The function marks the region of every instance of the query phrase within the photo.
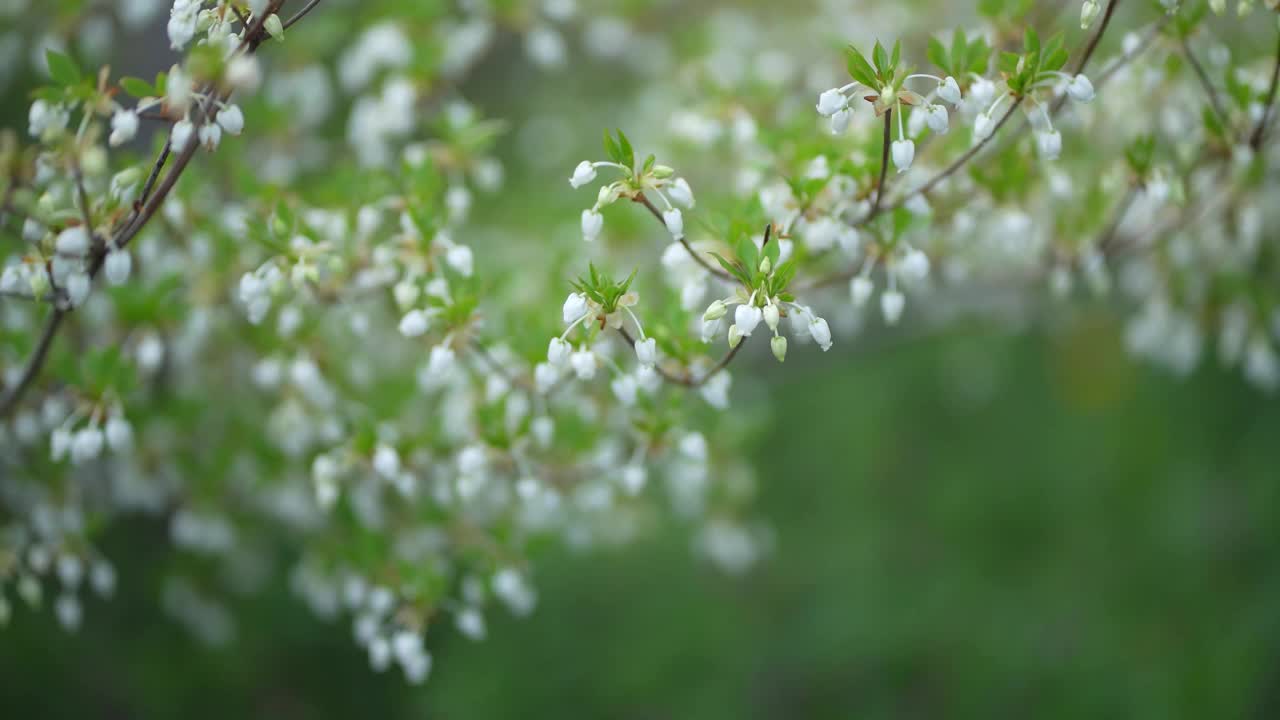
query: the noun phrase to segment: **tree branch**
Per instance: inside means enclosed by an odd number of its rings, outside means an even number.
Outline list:
[[[155,186],[159,173],[171,153],[168,142],[155,163],[134,210],[115,234],[112,245],[123,249],[146,225],[158,210],[183,173],[200,146],[193,137],[176,160],[160,184]],[[11,413],[39,374],[47,358],[49,350],[67,312],[56,308],[47,322],[35,352],[29,357],[19,381],[0,399],[0,417],[6,417]],[[268,36],[264,30],[266,16],[256,20],[252,27],[247,30],[239,48],[240,52],[253,53]],[[89,274],[91,282],[102,269],[106,255],[106,243],[103,247],[95,248],[90,260]],[[216,100],[208,99],[200,108],[198,115],[201,123],[210,121],[218,101],[225,100],[225,94]],[[269,12],[276,12],[283,4],[284,0],[274,0],[268,7]],[[86,214],[88,205],[82,200]],[[154,194],[149,193],[154,186]]]
[[[874,217],[879,214],[886,188],[888,164],[891,141],[891,120],[894,109],[890,108],[885,112],[882,140],[881,167],[874,203],[867,217]]]
[[[655,365],[656,371],[668,382],[688,388],[693,389],[699,388],[704,385],[720,372],[730,365],[745,343],[745,338],[732,348],[710,369],[699,377],[695,378],[687,368],[683,375],[679,375],[669,372],[660,365]],[[625,328],[619,328],[618,332],[626,341],[630,345],[634,348],[636,341]]]
[[[1264,107],[1263,113],[1256,126],[1250,138],[1250,146],[1256,151],[1260,149],[1268,129],[1271,112],[1276,100],[1278,85],[1280,85],[1280,32],[1278,32],[1276,58]]]
[[[1184,55],[1188,61],[1205,93],[1214,112],[1225,129],[1229,121],[1216,89],[1213,85],[1204,68],[1192,51],[1185,35],[1179,34],[1179,42]]]
[[[725,271],[712,265],[698,255],[686,238],[682,236],[678,241],[686,250],[692,259],[709,273],[723,280],[730,282],[736,282],[735,278]],[[666,223],[661,212],[642,192],[634,199],[646,207],[649,211],[666,229]]]

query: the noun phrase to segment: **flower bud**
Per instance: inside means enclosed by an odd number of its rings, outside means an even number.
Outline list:
[[[770,303],[763,310],[763,319],[771,331],[776,331],[780,318],[780,312],[776,304]]]
[[[718,299],[709,305],[704,313],[703,318],[703,322],[712,322],[724,317],[727,313],[727,306],[722,300]]]
[[[775,357],[780,363],[785,361],[787,346],[787,340],[785,336],[777,335],[772,338],[770,342],[771,349]]]

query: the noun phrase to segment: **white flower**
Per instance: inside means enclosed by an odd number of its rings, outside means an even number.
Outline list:
[[[740,304],[735,311],[735,324],[740,334],[744,337],[749,337],[762,320],[763,314],[761,309],[750,304]]]
[[[72,462],[78,464],[94,459],[99,456],[104,444],[104,436],[100,428],[95,425],[89,425],[75,433],[72,440],[70,451]]]
[[[709,322],[716,321],[724,317],[727,313],[727,306],[723,300],[717,299],[710,304],[704,313],[702,318],[704,322]]]
[[[728,343],[731,348],[736,347],[742,340],[744,336],[741,330],[737,324],[731,324],[728,331],[727,338]]]
[[[597,367],[597,359],[594,353],[585,346],[572,353],[569,359],[571,367],[577,377],[582,380],[591,380],[595,375]]]
[[[638,387],[636,380],[631,375],[620,375],[612,381],[611,388],[614,394],[623,405],[629,407],[633,405],[637,397]]]
[[[902,139],[892,143],[891,149],[894,163],[900,173],[907,171],[910,167],[914,159],[915,149],[914,142],[908,139]]]
[[[762,315],[765,322],[770,331],[776,332],[780,317],[780,312],[778,306],[773,303],[769,303],[763,308]]]
[[[663,219],[667,229],[674,239],[679,240],[684,237],[684,229],[682,213],[678,208],[671,208],[663,213]]]
[[[930,269],[930,262],[928,257],[924,252],[913,248],[907,252],[900,265],[900,269],[903,276],[911,280],[919,281],[926,278]]]
[[[948,103],[954,106],[959,105],[962,99],[960,88],[955,78],[951,76],[947,76],[937,89],[938,96]]]
[[[970,87],[970,96],[978,107],[987,107],[994,98],[996,88],[993,82],[985,78],[978,78]]]
[[[577,189],[595,180],[597,173],[596,169],[590,161],[581,161],[576,167],[569,181],[572,188]]]
[[[77,271],[68,276],[65,281],[65,288],[69,302],[72,307],[77,307],[82,306],[89,294],[91,289],[91,281],[88,274],[81,271]]]
[[[230,104],[218,111],[216,118],[216,122],[229,134],[235,136],[239,135],[243,131],[244,125],[244,117],[242,112],[238,105]]]
[[[571,293],[566,299],[562,308],[562,316],[563,322],[567,324],[575,322],[584,316],[588,311],[588,302],[586,297],[580,293]]]
[[[1059,132],[1055,130],[1050,130],[1037,134],[1037,144],[1042,158],[1046,160],[1056,160],[1060,155],[1062,147],[1062,138]]]
[[[647,472],[641,463],[632,463],[627,465],[622,469],[621,478],[621,483],[624,489],[629,495],[634,496],[638,495],[643,489],[647,481]]]
[[[557,337],[551,339],[548,348],[548,362],[551,366],[558,367],[562,367],[569,358],[572,349],[569,343],[562,338]]]
[[[29,110],[29,132],[33,137],[40,138],[50,132],[63,130],[69,121],[69,112],[64,108],[58,105],[52,104],[45,100],[39,99],[32,104]]]
[[[934,104],[925,108],[925,120],[930,130],[939,135],[948,133],[949,128],[949,116],[945,106]]]
[[[881,306],[882,314],[886,323],[890,325],[895,325],[899,320],[905,306],[905,296],[898,290],[892,289],[883,293],[881,297]]]
[[[132,425],[119,413],[111,415],[105,426],[105,435],[107,443],[114,453],[125,453],[132,447],[133,435]]]
[[[238,54],[228,61],[225,72],[224,79],[230,87],[241,90],[252,91],[258,87],[261,81],[261,68],[255,55]]]
[[[694,208],[695,202],[692,190],[687,181],[683,178],[676,178],[667,191],[670,198],[677,204],[689,209]]]
[[[201,126],[199,130],[199,136],[200,142],[207,150],[211,152],[215,151],[220,143],[222,132],[221,126],[216,123],[206,123]]]
[[[196,32],[201,3],[190,0],[175,0],[167,26],[167,33],[173,50],[181,50],[192,40]]]
[[[588,242],[592,242],[598,238],[602,230],[604,221],[602,214],[592,209],[586,209],[582,211],[581,220],[581,227],[584,240]]]
[[[852,301],[855,307],[862,307],[868,301],[874,290],[874,285],[870,278],[860,275],[851,281],[850,288]]]
[[[726,370],[721,370],[709,379],[700,389],[701,396],[712,407],[722,410],[729,407],[729,393],[731,386],[731,376]]]
[[[127,250],[113,247],[106,255],[103,268],[106,279],[110,285],[117,286],[124,284],[130,275],[132,265],[131,256]]]
[[[832,88],[820,94],[816,108],[819,114],[825,117],[831,116],[844,109],[848,106],[848,100],[839,88]]]
[[[808,329],[811,336],[824,352],[830,349],[832,345],[832,338],[830,329],[826,320],[820,317],[812,316],[809,322]]]
[[[1066,91],[1074,100],[1084,103],[1090,103],[1096,95],[1092,84],[1088,77],[1082,74],[1076,74],[1067,85]]]
[[[460,244],[451,246],[446,252],[445,260],[448,265],[464,277],[470,277],[473,273],[474,260],[472,251],[469,246]]]
[[[785,336],[777,335],[771,339],[770,344],[771,349],[776,359],[780,362],[784,362],[787,350],[787,340]]]
[[[806,307],[800,306],[793,306],[793,310],[789,315],[789,321],[791,332],[797,339],[805,339],[810,337],[809,332],[809,319],[811,314]]]
[[[845,132],[849,126],[852,118],[852,111],[848,109],[844,109],[837,112],[831,116],[831,126],[832,134],[839,135]]]
[[[109,137],[109,144],[113,147],[120,145],[133,139],[136,135],[139,125],[139,118],[137,112],[130,110],[117,110],[113,115],[111,121],[112,132]]]
[[[394,480],[399,473],[401,465],[399,455],[393,447],[380,443],[376,448],[372,460],[372,467],[379,475],[388,480]]]
[[[404,315],[399,324],[399,332],[406,337],[419,337],[427,332],[429,325],[429,321],[425,312],[415,308]]]
[[[182,152],[187,148],[195,134],[195,127],[190,121],[184,119],[174,124],[170,138],[170,143],[171,147],[174,152]]]
[[[977,115],[974,122],[973,136],[975,141],[982,141],[989,137],[993,131],[994,127],[994,121],[985,111]]]
[[[69,430],[63,427],[60,427],[53,430],[50,436],[50,457],[55,462],[60,462],[67,455],[70,450],[73,436]]]
[[[79,257],[84,255],[88,252],[90,239],[86,228],[80,224],[63,230],[57,237],[55,241],[55,249],[58,254]]]
[[[635,349],[638,360],[642,365],[654,365],[656,362],[656,342],[654,338],[646,338],[640,340],[635,343]]]
[[[546,393],[559,381],[560,373],[556,366],[549,363],[538,363],[534,369],[534,377],[536,389],[540,393]]]
[[[1088,29],[1096,18],[1100,11],[1100,6],[1096,0],[1085,0],[1082,5],[1081,10],[1080,23],[1081,29]]]

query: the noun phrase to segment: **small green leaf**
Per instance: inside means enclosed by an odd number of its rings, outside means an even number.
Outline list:
[[[134,77],[125,77],[120,80],[120,85],[126,92],[135,97],[139,98],[157,96],[159,95],[155,88],[144,80]]]
[[[877,41],[873,50],[873,62],[880,77],[887,75],[890,68],[888,54],[881,43]]]
[[[81,73],[78,67],[72,59],[66,55],[49,49],[46,54],[49,71],[52,79],[60,85],[67,87],[77,84],[81,78]]]
[[[850,45],[845,49],[847,69],[851,77],[858,82],[872,88],[877,88],[876,73],[867,60],[854,46]]]

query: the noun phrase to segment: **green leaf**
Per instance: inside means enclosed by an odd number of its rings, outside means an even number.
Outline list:
[[[635,160],[634,151],[628,139],[623,131],[619,129],[617,133],[620,144],[620,151],[623,159],[618,162],[633,170],[635,166]]]
[[[968,46],[965,34],[961,29],[957,28],[953,33],[951,55],[950,73],[954,75],[961,75],[967,63]]]
[[[878,85],[875,71],[865,57],[854,46],[850,45],[845,49],[847,69],[851,77],[858,82],[875,89]]]
[[[606,154],[612,162],[622,164],[622,152],[620,147],[613,137],[607,129],[604,132],[604,147]]]
[[[125,77],[120,80],[120,86],[128,93],[133,96],[139,98],[156,96],[160,95],[151,84],[137,77]]]
[[[50,74],[53,80],[62,86],[67,87],[77,84],[81,78],[81,73],[78,67],[72,59],[66,55],[49,49],[46,53],[46,57]]]
[[[881,43],[877,41],[873,50],[873,61],[876,69],[881,77],[885,76],[888,72],[889,68],[889,60],[887,52]]]
[[[732,263],[716,252],[708,252],[721,266],[724,270],[734,277],[738,279],[746,285],[750,285],[750,279],[741,266],[736,263]]]
[[[888,72],[891,76],[899,65],[901,54],[901,41],[897,40],[894,45],[889,63]]]
[[[930,62],[941,69],[947,74],[951,74],[950,67],[946,51],[942,43],[935,38],[930,38],[927,50],[927,56]]]

